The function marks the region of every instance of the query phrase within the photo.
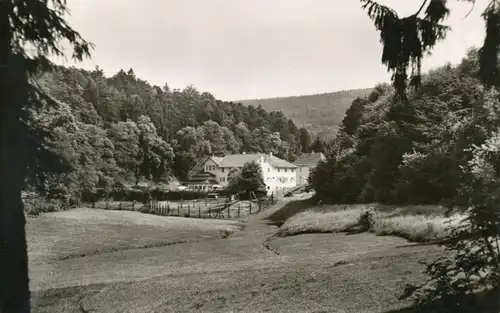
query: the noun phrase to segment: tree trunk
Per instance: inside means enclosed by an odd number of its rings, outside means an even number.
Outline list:
[[[28,313],[30,310],[30,297],[28,271],[27,246],[25,232],[25,219],[20,191],[15,188],[6,188],[5,179],[2,179],[0,198],[0,304],[0,313]],[[0,171],[0,176],[5,177],[12,176],[12,172],[7,174],[3,167]]]
[[[9,20],[9,14],[12,10],[12,0],[1,0],[0,5],[0,313],[30,313],[30,297],[28,271],[27,248],[25,230],[25,217],[21,197],[21,193],[26,175],[26,170],[23,150],[25,144],[22,140],[20,124],[17,123],[21,110],[28,98],[25,87],[26,72],[23,72],[23,68],[15,68],[12,61],[11,46],[12,33]]]
[[[10,97],[8,78],[2,73],[0,77],[0,206],[0,313],[30,312],[30,299],[25,228],[26,223],[21,195],[26,174],[26,170],[22,154],[23,143],[12,113],[17,111],[15,105],[19,105],[15,96]],[[10,90],[16,90],[14,86],[10,86]]]

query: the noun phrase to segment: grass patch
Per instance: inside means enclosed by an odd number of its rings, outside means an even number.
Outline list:
[[[307,210],[314,206],[315,202],[312,198],[307,198],[309,199],[293,201],[288,202],[275,212],[266,218],[274,224],[278,226],[282,225],[290,218],[295,215],[299,213]]]
[[[355,210],[338,211],[334,212],[319,212],[310,210],[296,214],[284,223],[277,231],[276,236],[290,236],[305,233],[343,232],[357,225],[357,220],[362,211],[353,209]]]
[[[115,211],[92,209],[75,209],[68,211],[44,214],[36,218],[27,218],[28,250],[30,261],[34,263],[65,259],[122,250],[168,245],[177,243],[199,241],[214,238],[223,238],[242,228],[243,224],[237,221],[173,217],[164,217],[126,211]]]
[[[304,208],[304,203],[294,205],[290,203],[292,209],[288,212],[279,212],[280,216],[292,215],[281,226],[276,232],[276,236],[290,236],[307,233],[344,232],[369,231],[381,236],[389,235],[402,237],[413,242],[427,242],[445,239],[450,235],[450,226],[457,225],[465,216],[458,214],[447,217],[443,214],[447,211],[444,207],[434,206],[388,206],[376,204],[356,205],[322,205],[314,207]],[[372,211],[370,225],[360,225],[360,218],[366,211]],[[294,209],[302,205],[302,211]]]

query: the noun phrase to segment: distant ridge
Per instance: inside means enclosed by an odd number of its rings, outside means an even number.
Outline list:
[[[267,111],[271,111],[280,110],[288,118],[292,119],[298,127],[305,127],[310,133],[313,138],[317,136],[323,139],[329,139],[334,137],[343,118],[347,109],[350,107],[351,103],[355,98],[367,96],[374,88],[367,88],[363,89],[357,89],[310,95],[271,98],[263,99],[251,99],[236,101],[246,105],[256,106],[260,105]]]

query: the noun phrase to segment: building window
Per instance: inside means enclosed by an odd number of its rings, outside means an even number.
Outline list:
[[[220,182],[225,182],[225,177],[221,177],[220,180]]]
[[[224,168],[221,168],[222,173],[224,173]]]
[[[270,168],[268,168],[267,171],[270,172]]]
[[[278,172],[280,172],[280,169],[278,167]]]
[[[287,171],[286,167],[284,170],[285,174]]]

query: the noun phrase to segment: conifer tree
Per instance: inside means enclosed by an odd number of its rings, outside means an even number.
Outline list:
[[[445,39],[450,27],[443,24],[446,17],[450,14],[449,3],[445,0],[419,0],[421,4],[415,13],[405,17],[401,17],[391,8],[372,0],[360,0],[362,6],[367,12],[380,34],[380,40],[383,46],[382,57],[381,61],[392,74],[393,83],[398,95],[404,98],[407,87],[419,87],[421,83],[421,62],[424,57],[429,54],[438,41]],[[500,47],[500,2],[496,0],[491,0],[481,15],[485,21],[485,37],[483,45],[479,50],[480,70],[478,74],[482,82],[487,86],[500,86],[498,67],[498,55]],[[462,2],[467,2],[474,4],[476,0],[456,0]]]
[[[69,168],[57,155],[50,153],[44,140],[48,134],[39,129],[35,129],[29,120],[33,109],[56,103],[34,84],[38,71],[50,69],[51,63],[46,56],[52,55],[63,56],[61,41],[65,40],[70,42],[73,48],[73,58],[80,60],[90,52],[92,45],[84,40],[79,34],[68,25],[64,19],[67,9],[66,0],[1,0],[0,5],[0,313],[30,312],[30,299],[25,228],[25,221],[21,192],[27,180],[42,187],[45,173],[52,171],[63,171]]]

